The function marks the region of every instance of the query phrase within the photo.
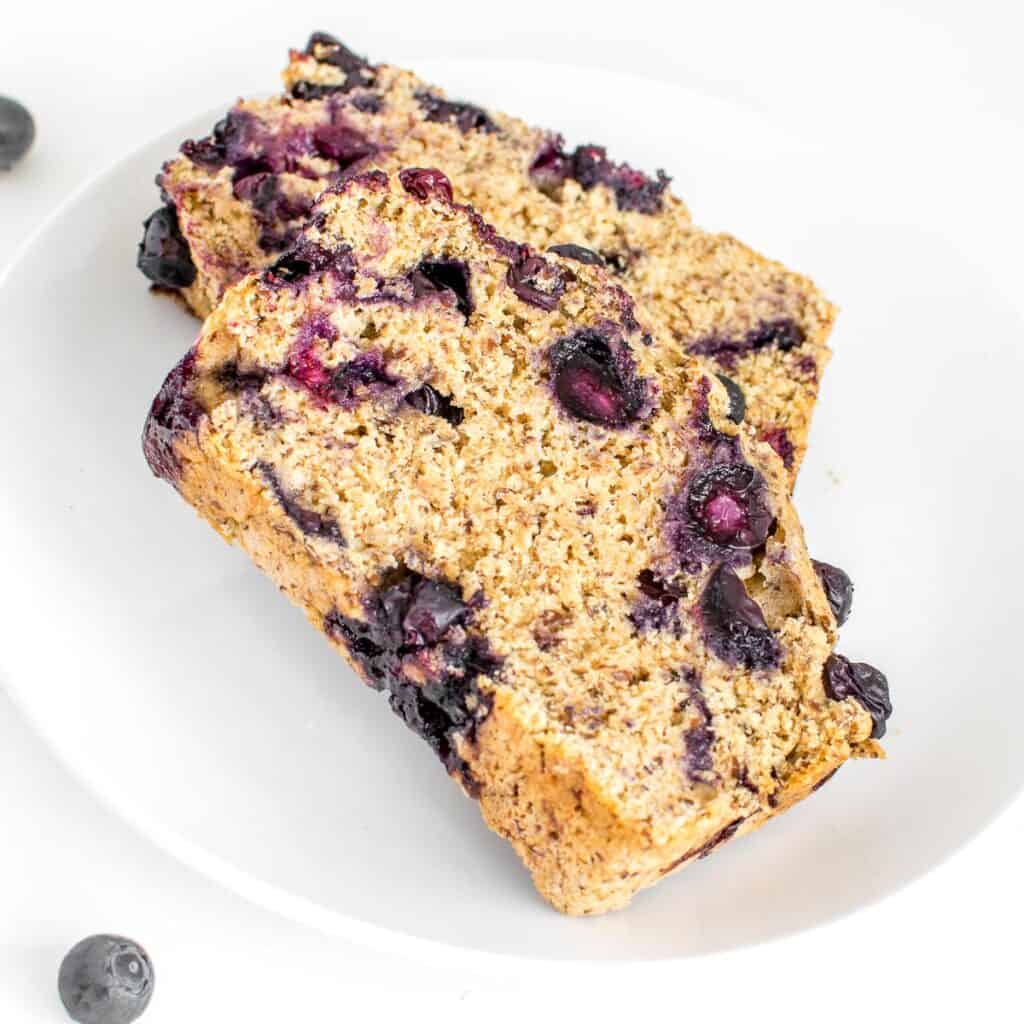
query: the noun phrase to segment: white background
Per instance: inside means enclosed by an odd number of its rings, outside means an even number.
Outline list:
[[[62,1019],[53,989],[62,951],[87,932],[113,930],[137,936],[154,954],[159,982],[147,1022],[324,1021],[363,1016],[451,1021],[577,1015],[641,1018],[647,1010],[683,1017],[858,1020],[866,1014],[894,1020],[934,1013],[1012,1020],[1018,1005],[1024,806],[1019,802],[966,851],[894,898],[826,928],[763,948],[696,961],[586,974],[478,976],[457,963],[424,965],[382,957],[301,928],[244,903],[174,863],[97,805],[53,759],[0,694],[0,1024]],[[0,183],[0,271],[45,214],[81,182],[144,139],[242,92],[264,92],[288,45],[299,45],[314,27],[333,32],[372,57],[519,57],[614,68],[677,82],[773,112],[835,139],[837,159],[852,148],[897,164],[905,152],[932,157],[938,175],[949,147],[976,150],[975,175],[949,187],[976,190],[987,214],[1021,197],[1003,187],[1002,146],[1021,132],[1020,28],[998,4],[755,3],[669,6],[634,0],[627,4],[410,2],[276,7],[266,2],[147,4],[22,5],[0,16],[0,93],[18,97],[35,112],[40,138],[30,158]],[[32,343],[5,335],[0,326],[4,346]]]

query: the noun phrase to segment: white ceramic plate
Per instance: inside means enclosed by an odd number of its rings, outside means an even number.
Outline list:
[[[198,328],[175,304],[149,294],[133,263],[142,219],[157,202],[152,176],[183,137],[204,133],[213,115],[178,128],[119,163],[70,200],[31,241],[0,288],[5,370],[0,422],[4,461],[0,495],[4,629],[0,657],[5,683],[42,733],[81,778],[162,846],[247,896],[304,921],[387,948],[439,952],[445,948],[542,960],[644,960],[724,950],[814,926],[892,892],[937,863],[981,829],[1015,794],[1024,775],[1017,725],[1024,713],[1019,656],[1022,472],[1015,449],[1015,382],[1024,378],[1021,307],[998,261],[1013,267],[1012,230],[968,221],[940,179],[882,153],[844,152],[797,136],[755,112],[638,79],[565,67],[421,63],[428,76],[482,102],[513,107],[535,122],[563,125],[572,142],[598,139],[642,167],[666,166],[703,225],[730,228],[765,251],[812,273],[843,308],[798,497],[814,554],[847,567],[857,582],[856,609],[840,646],[888,671],[896,706],[885,763],[855,763],[795,812],[640,896],[628,911],[592,921],[560,918],[539,901],[509,848],[488,831],[433,758],[238,552],[227,547],[146,467],[138,437],[152,395]]]

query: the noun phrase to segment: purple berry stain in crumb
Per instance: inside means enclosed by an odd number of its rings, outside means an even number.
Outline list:
[[[826,661],[824,671],[824,684],[826,692],[831,699],[839,701],[849,698],[856,700],[870,715],[873,723],[872,738],[878,739],[885,735],[887,721],[893,712],[887,678],[881,671],[866,663],[855,663],[841,655],[833,654]]]
[[[854,588],[853,582],[847,573],[841,569],[828,563],[816,560],[811,561],[824,590],[827,599],[838,626],[842,626],[848,620],[852,607]]]
[[[425,201],[431,198],[438,198],[450,204],[453,200],[453,193],[450,181],[441,171],[431,168],[407,168],[399,171],[399,180],[404,190],[409,194],[420,201]]]
[[[585,328],[555,343],[548,354],[556,396],[564,409],[574,417],[607,427],[621,427],[637,419],[640,415],[647,398],[647,382],[637,375],[631,353],[624,342],[614,341],[593,328]]]
[[[714,655],[727,664],[740,665],[751,671],[776,668],[781,660],[781,648],[776,636],[768,627],[760,607],[748,594],[742,581],[730,567],[720,566],[710,578],[701,597],[699,615],[706,643]]]
[[[70,1018],[79,1024],[131,1024],[141,1016],[149,1004],[154,990],[155,976],[150,956],[139,943],[119,935],[97,934],[82,940],[70,949],[61,962],[58,977],[58,994]]]
[[[478,726],[490,711],[491,699],[478,688],[478,676],[494,676],[501,666],[485,639],[471,632],[473,610],[453,584],[428,578],[408,570],[401,570],[386,577],[364,602],[364,619],[351,618],[335,611],[325,616],[324,631],[337,643],[344,643],[372,687],[388,692],[392,709],[431,746],[450,773],[459,776],[470,793],[477,796],[479,789],[466,762],[457,753],[457,738],[473,743]]]
[[[410,275],[415,297],[448,292],[454,297],[457,310],[468,319],[473,310],[470,288],[470,272],[468,267],[463,261],[453,260],[423,260]]]
[[[428,122],[453,124],[463,135],[475,131],[493,133],[498,131],[497,126],[486,111],[475,105],[459,101],[449,101],[426,90],[415,93],[415,98],[423,111],[425,118]]]
[[[816,359],[811,355],[801,357],[797,364],[798,370],[814,380],[817,380],[818,367]]]
[[[295,342],[289,352],[284,372],[304,387],[320,401],[324,403],[331,399],[334,371],[325,366],[318,352],[318,342],[334,343],[338,336],[337,330],[326,313],[316,313],[309,316],[300,328]]]
[[[586,265],[605,266],[605,261],[602,256],[590,249],[579,245],[566,243],[550,246],[547,251]]]
[[[443,394],[427,383],[418,389],[406,395],[404,400],[409,406],[426,415],[438,417],[457,427],[464,421],[464,410],[453,403],[451,397]]]
[[[188,244],[181,233],[175,208],[170,204],[153,212],[144,223],[144,235],[138,249],[137,268],[157,286],[170,289],[178,289],[190,286],[196,278],[196,269],[193,263]]]
[[[182,435],[197,429],[205,413],[191,393],[190,384],[194,375],[196,354],[193,348],[181,360],[168,375],[153,402],[143,429],[142,444],[144,455],[154,475],[176,484],[180,475],[180,466],[174,447],[176,439]]]
[[[683,669],[682,678],[686,688],[687,699],[685,706],[691,713],[691,724],[684,734],[685,753],[684,764],[687,776],[693,781],[709,781],[709,776],[714,774],[712,753],[715,737],[711,724],[711,716],[702,690],[700,676],[694,669]]]
[[[273,466],[265,462],[260,462],[254,466],[287,516],[298,528],[305,535],[329,541],[343,547],[348,545],[336,521],[305,506],[283,486],[279,476]]]
[[[738,359],[749,354],[772,348],[787,352],[801,345],[805,339],[803,328],[792,318],[780,318],[763,322],[738,337],[715,333],[691,343],[686,347],[690,353],[714,359],[718,364],[728,369],[734,368]]]
[[[522,301],[546,311],[552,311],[557,307],[559,299],[566,287],[566,282],[561,270],[556,266],[524,249],[510,265],[506,277],[508,285]]]
[[[640,572],[637,578],[638,593],[629,617],[635,629],[639,632],[670,629],[678,633],[681,628],[678,606],[679,601],[687,594],[685,586],[663,579],[649,568]]]
[[[531,165],[530,172],[535,184],[543,191],[551,194],[568,178],[575,178],[586,191],[603,184],[614,193],[618,210],[654,214],[661,209],[664,195],[670,180],[660,169],[653,179],[625,164],[617,164],[609,160],[603,147],[592,145],[579,146],[571,155],[561,148],[562,139],[553,135],[541,148]]]
[[[761,431],[759,439],[770,446],[780,458],[786,468],[792,468],[794,461],[795,449],[786,429],[782,427],[772,427]]]

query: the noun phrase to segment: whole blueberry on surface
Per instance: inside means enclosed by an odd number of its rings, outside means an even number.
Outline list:
[[[145,950],[132,940],[118,936],[100,934],[83,939],[68,952],[61,964],[58,980],[59,995],[70,1017],[79,1024],[130,1024],[141,1015],[149,1003],[154,985],[154,974],[151,962]]]
[[[35,137],[35,128],[32,116],[23,105],[14,100],[0,96],[0,170],[8,170],[27,153]]]
[[[158,286],[170,289],[185,288],[192,284],[196,276],[196,269],[193,263],[188,245],[180,230],[175,208],[170,205],[155,210],[144,223],[144,234],[137,253],[137,267],[148,279]]]
[[[887,722],[893,711],[887,678],[881,671],[866,663],[855,663],[840,654],[833,654],[827,660],[824,667],[824,684],[827,695],[834,700],[840,701],[851,697],[861,704],[870,715],[873,722],[872,738],[878,739],[883,737],[887,730]]]
[[[837,626],[841,626],[848,620],[852,607],[854,585],[848,574],[840,568],[824,562],[812,559],[812,563],[824,590],[829,604],[835,618]]]

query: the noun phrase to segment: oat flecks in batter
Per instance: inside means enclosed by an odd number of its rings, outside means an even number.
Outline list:
[[[321,197],[307,231],[269,269],[230,288],[189,356],[170,374],[145,430],[149,462],[227,539],[242,546],[436,754],[479,804],[487,823],[512,842],[545,898],[566,913],[596,913],[624,905],[637,890],[792,804],[852,754],[877,755],[876,724],[851,687],[841,700],[828,697],[822,675],[834,641],[834,620],[789,501],[785,472],[766,446],[738,434],[727,391],[654,320],[645,321],[605,266],[510,243],[440,187],[377,172],[354,177]],[[697,509],[688,536],[706,535],[699,560],[680,556],[678,520]],[[533,302],[512,270],[536,258],[531,274],[552,301]],[[680,501],[694,470],[723,465],[694,500]],[[459,266],[461,272],[421,285],[424,265]],[[568,366],[586,376],[568,389],[557,380]]]

